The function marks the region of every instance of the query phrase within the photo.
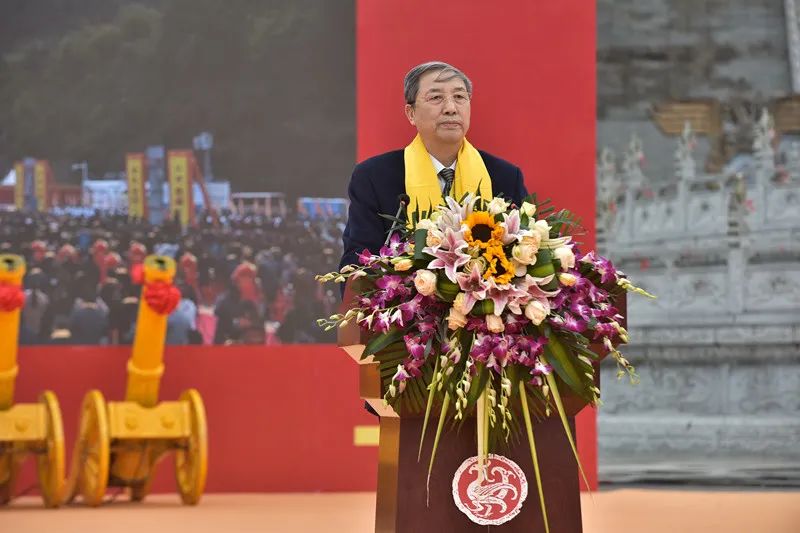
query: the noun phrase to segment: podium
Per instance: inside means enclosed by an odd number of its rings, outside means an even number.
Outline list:
[[[519,465],[528,480],[528,495],[518,515],[504,524],[491,526],[480,525],[470,520],[454,503],[452,491],[453,476],[464,460],[476,455],[476,423],[468,418],[458,431],[442,431],[427,495],[426,490],[428,463],[432,440],[430,425],[435,426],[436,413],[432,413],[422,458],[418,462],[418,451],[424,416],[420,413],[403,413],[383,404],[379,364],[371,356],[360,360],[366,343],[361,330],[353,321],[338,331],[338,345],[359,364],[359,394],[379,415],[379,457],[375,533],[409,533],[482,532],[486,531],[544,533],[545,529],[527,436],[511,437],[508,446],[491,451],[508,457]],[[535,422],[534,432],[548,519],[551,533],[582,533],[579,471],[561,421],[555,412],[549,417]],[[574,416],[587,405],[564,386],[561,391],[565,409],[574,438],[575,432]],[[351,302],[353,294],[348,283],[342,302]],[[625,314],[625,293],[617,301],[621,314]]]

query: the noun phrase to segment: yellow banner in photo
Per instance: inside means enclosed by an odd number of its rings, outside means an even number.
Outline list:
[[[15,162],[14,166],[15,172],[15,186],[14,193],[15,205],[18,210],[23,210],[25,203],[25,168],[23,162]]]
[[[37,210],[41,211],[45,211],[49,208],[48,201],[48,185],[50,174],[50,170],[49,163],[45,160],[37,160],[34,167],[34,194],[36,201]]]
[[[144,184],[144,154],[140,153],[128,153],[126,156],[126,170],[128,186],[128,214],[130,219],[144,218],[146,215],[146,204]]]
[[[190,160],[192,156],[191,152],[187,150],[170,150],[168,153],[168,175],[170,191],[170,218],[174,219],[177,216],[182,226],[188,226],[191,216],[191,193]]]

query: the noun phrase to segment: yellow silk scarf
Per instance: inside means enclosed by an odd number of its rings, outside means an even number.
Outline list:
[[[405,186],[406,194],[410,197],[409,214],[414,212],[418,206],[420,211],[429,211],[431,206],[435,207],[443,202],[440,183],[429,154],[419,135],[404,149],[405,175]],[[458,153],[453,188],[450,196],[460,200],[465,193],[478,191],[481,197],[488,200],[492,198],[492,190],[491,179],[479,152],[465,138]]]

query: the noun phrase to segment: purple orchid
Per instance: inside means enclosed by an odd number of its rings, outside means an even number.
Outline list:
[[[394,381],[402,382],[410,378],[411,376],[403,366],[401,363],[397,368],[397,370],[392,379]]]
[[[385,275],[376,279],[376,286],[379,290],[374,294],[373,299],[379,301],[383,305],[394,299],[407,297],[411,294],[411,290],[407,283],[408,278],[404,278],[398,275]]]
[[[496,364],[497,365],[489,366],[499,373],[504,368],[505,368],[508,362],[510,353],[509,348],[509,342],[507,336],[503,336],[496,339],[494,346],[491,353]]]
[[[566,304],[570,301],[570,293],[566,291],[562,291],[550,300],[552,310],[553,309],[561,309]]]
[[[455,283],[457,279],[456,275],[457,269],[466,264],[472,257],[463,251],[467,246],[467,244],[459,233],[455,232],[448,228],[445,233],[445,237],[440,246],[437,250],[428,247],[423,250],[436,258],[428,264],[428,269],[439,269],[443,268],[448,279]]]
[[[471,357],[476,361],[484,363],[486,367],[494,370],[499,373],[507,363],[510,355],[509,342],[504,336],[492,334],[478,334],[473,344],[470,353]]]
[[[561,329],[577,333],[581,333],[587,329],[587,323],[584,321],[577,318],[569,313],[564,313],[564,317],[555,315],[550,318],[550,323]]]
[[[550,375],[553,370],[552,366],[548,364],[544,364],[538,359],[533,368],[532,374],[537,375]]]
[[[380,258],[372,254],[368,249],[365,249],[357,255],[359,264],[366,266],[370,266]]]
[[[382,246],[380,250],[380,255],[382,258],[395,257],[405,253],[407,245],[401,238],[399,233],[394,232],[390,238],[388,246]]]
[[[422,333],[427,335],[431,335],[437,330],[438,326],[438,318],[434,316],[429,316],[422,320],[417,322],[416,326],[418,330]]]
[[[516,335],[522,332],[524,326],[530,322],[523,316],[511,313],[506,315],[504,319],[505,325],[505,333],[512,335]]]
[[[593,269],[601,275],[601,283],[605,284],[617,280],[621,272],[617,271],[611,262],[611,261],[604,257],[598,255],[593,251],[590,252],[582,256],[578,261],[592,265]]]
[[[376,314],[377,317],[374,321],[374,326],[375,330],[379,332],[384,333],[388,331],[390,327],[390,319],[388,311],[384,311]]]
[[[598,323],[593,329],[594,335],[594,339],[605,337],[613,337],[618,335],[617,327],[609,323]]]
[[[531,340],[531,354],[538,356],[542,354],[544,350],[544,346],[548,343],[548,338],[543,336]]]
[[[470,352],[470,355],[475,359],[479,361],[485,361],[486,359],[491,353],[494,346],[492,342],[493,337],[492,335],[478,334],[473,342]]]
[[[420,338],[409,335],[405,335],[404,339],[407,350],[412,359],[420,359],[424,358],[425,342],[422,342]]]
[[[403,285],[403,278],[398,275],[385,275],[377,279],[376,286],[380,289],[386,290],[388,291],[392,290],[396,290]]]
[[[422,375],[420,368],[424,365],[425,361],[424,359],[413,359],[409,358],[404,361],[403,365],[404,367],[410,375],[416,378]]]
[[[592,317],[591,308],[583,302],[579,301],[574,301],[570,306],[570,311],[581,318],[582,320],[587,321]]]
[[[469,316],[467,319],[467,323],[465,327],[468,331],[471,331],[481,333],[488,333],[488,330],[485,319],[484,317],[475,317]]]
[[[402,318],[403,322],[409,322],[413,317],[418,315],[422,309],[421,304],[423,299],[423,295],[418,294],[412,299],[407,301],[400,304],[399,309],[402,314]]]

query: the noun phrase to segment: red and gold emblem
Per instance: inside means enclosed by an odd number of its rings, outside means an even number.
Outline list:
[[[515,462],[501,455],[489,454],[483,473],[476,456],[466,459],[456,472],[452,483],[454,501],[458,508],[474,522],[481,525],[500,525],[514,518],[520,511],[527,496],[528,486],[526,478],[522,470]]]

